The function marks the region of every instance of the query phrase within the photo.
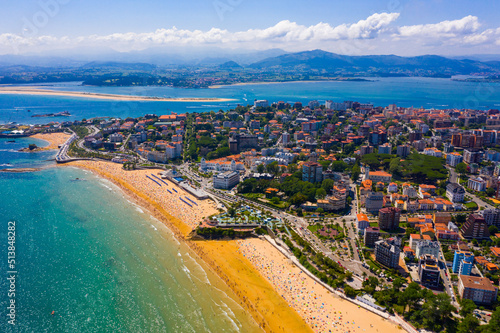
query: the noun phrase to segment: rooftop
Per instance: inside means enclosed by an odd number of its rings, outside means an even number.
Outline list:
[[[488,278],[471,276],[464,275],[460,275],[459,278],[465,288],[476,289],[486,290],[491,291],[495,291],[496,289]]]

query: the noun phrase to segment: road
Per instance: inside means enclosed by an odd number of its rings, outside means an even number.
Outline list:
[[[68,160],[71,159],[67,154],[69,147],[73,141],[74,141],[78,138],[76,134],[74,132],[69,139],[61,146],[59,151],[57,155],[56,156],[56,161],[59,162],[63,162]]]

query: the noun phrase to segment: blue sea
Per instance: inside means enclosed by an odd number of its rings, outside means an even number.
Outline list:
[[[55,152],[28,153],[16,152],[32,143],[43,146],[45,142],[27,138],[10,143],[0,138],[0,169],[35,167],[41,171],[22,173],[0,172],[1,199],[0,204],[0,332],[258,332],[258,327],[238,304],[228,289],[184,244],[180,243],[166,227],[139,207],[129,201],[115,185],[86,171],[70,167],[56,167],[53,160]],[[7,268],[8,222],[15,222],[15,296],[10,298]],[[9,324],[7,314],[11,299],[15,299],[15,325]]]
[[[235,301],[231,292],[184,244],[178,242],[169,230],[143,210],[132,203],[111,183],[85,171],[69,167],[56,167],[52,160],[56,152],[25,153],[18,150],[31,144],[44,145],[43,141],[25,138],[12,143],[0,138],[0,169],[35,167],[40,171],[23,173],[0,172],[0,332],[253,332],[259,330],[254,322]],[[239,104],[252,104],[254,99],[266,99],[270,101],[300,102],[333,100],[338,101],[351,100],[383,106],[390,104],[429,108],[472,108],[487,109],[500,107],[500,85],[460,82],[443,79],[413,78],[386,78],[371,82],[312,82],[226,86],[216,89],[185,89],[162,87],[99,88],[82,86],[77,82],[42,86],[49,89],[146,96],[173,97],[218,97],[235,99],[230,102],[128,102],[69,97],[49,96],[0,95],[0,123],[18,123],[31,124],[105,116],[117,117],[140,116],[148,113],[195,112],[226,110]],[[7,274],[8,224],[15,221],[16,275],[15,288],[16,326],[8,325],[7,306],[12,298],[7,294],[10,287]],[[32,118],[33,114],[55,113],[68,110],[72,117],[56,118]]]
[[[104,87],[82,86],[80,82],[34,85],[32,87],[56,90],[144,96],[168,97],[227,98],[233,100],[228,102],[169,102],[147,101],[119,101],[59,96],[0,95],[0,123],[10,122],[31,124],[44,123],[51,121],[78,120],[100,116],[125,117],[137,117],[148,113],[165,114],[172,112],[200,112],[226,110],[241,105],[253,104],[254,99],[266,99],[272,102],[283,101],[293,103],[298,101],[306,104],[312,100],[324,101],[331,100],[340,102],[348,100],[364,103],[372,103],[376,106],[385,106],[392,104],[404,107],[419,107],[440,109],[451,108],[489,109],[500,108],[500,83],[482,83],[455,81],[448,79],[426,78],[370,78],[369,81],[348,81],[294,82],[274,84],[254,84],[225,86],[215,89],[191,89],[164,87]],[[32,118],[33,114],[55,113],[68,110],[72,116],[55,118]]]

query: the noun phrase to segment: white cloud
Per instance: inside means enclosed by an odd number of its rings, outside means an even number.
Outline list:
[[[374,39],[391,23],[399,17],[399,13],[376,13],[365,19],[353,24],[344,24],[333,27],[329,24],[323,22],[310,26],[305,26],[286,20],[282,21],[271,27],[264,29],[250,29],[245,31],[233,32],[215,27],[207,31],[179,29],[175,27],[167,29],[159,29],[155,31],[146,33],[116,33],[108,35],[94,35],[71,38],[66,36],[58,38],[51,36],[28,36],[9,34],[0,34],[0,52],[13,47],[19,50],[37,47],[50,47],[107,46],[121,51],[138,50],[153,46],[219,44],[223,46],[235,47],[250,43],[252,46],[269,47],[279,46],[284,47],[290,43],[317,42],[356,39]]]
[[[400,27],[396,36],[403,37],[431,37],[435,38],[442,37],[453,37],[475,33],[481,27],[477,17],[469,15],[461,19],[450,21],[446,20],[435,24],[431,24],[407,26]]]
[[[334,26],[323,22],[308,26],[285,20],[279,22],[273,26],[261,29],[252,29],[234,32],[214,27],[206,31],[181,29],[175,27],[158,29],[154,31],[141,33],[130,32],[105,35],[93,35],[74,37],[65,36],[61,37],[38,35],[32,33],[16,34],[8,33],[0,34],[0,53],[20,53],[44,51],[59,49],[111,48],[121,52],[146,49],[151,47],[202,46],[212,45],[229,48],[265,49],[277,47],[290,51],[299,51],[307,49],[318,48],[343,54],[383,54],[394,53],[402,55],[413,55],[425,53],[448,54],[458,51],[457,53],[480,53],[479,46],[490,52],[500,52],[500,28],[493,28],[482,30],[478,17],[470,15],[456,20],[448,20],[431,24],[396,26],[395,22],[399,17],[400,13],[377,13],[355,23]]]

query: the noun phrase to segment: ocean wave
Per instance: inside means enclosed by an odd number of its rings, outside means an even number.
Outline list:
[[[0,167],[13,167],[14,165],[7,163],[3,164],[0,164]]]
[[[189,253],[190,252],[186,252],[186,255],[190,258],[192,262],[194,262],[198,269],[202,274],[203,279],[200,279],[200,281],[205,283],[207,284],[211,284],[207,274],[206,272],[197,260],[192,257]]]
[[[229,321],[234,329],[234,331],[240,331],[240,328],[234,320],[235,318],[234,314],[227,305],[223,301],[222,303],[223,306],[222,306],[216,303],[219,307],[224,315]],[[228,312],[228,310],[231,314],[231,317]]]
[[[0,149],[0,152],[8,152],[19,153],[23,153],[19,151],[14,149]]]

